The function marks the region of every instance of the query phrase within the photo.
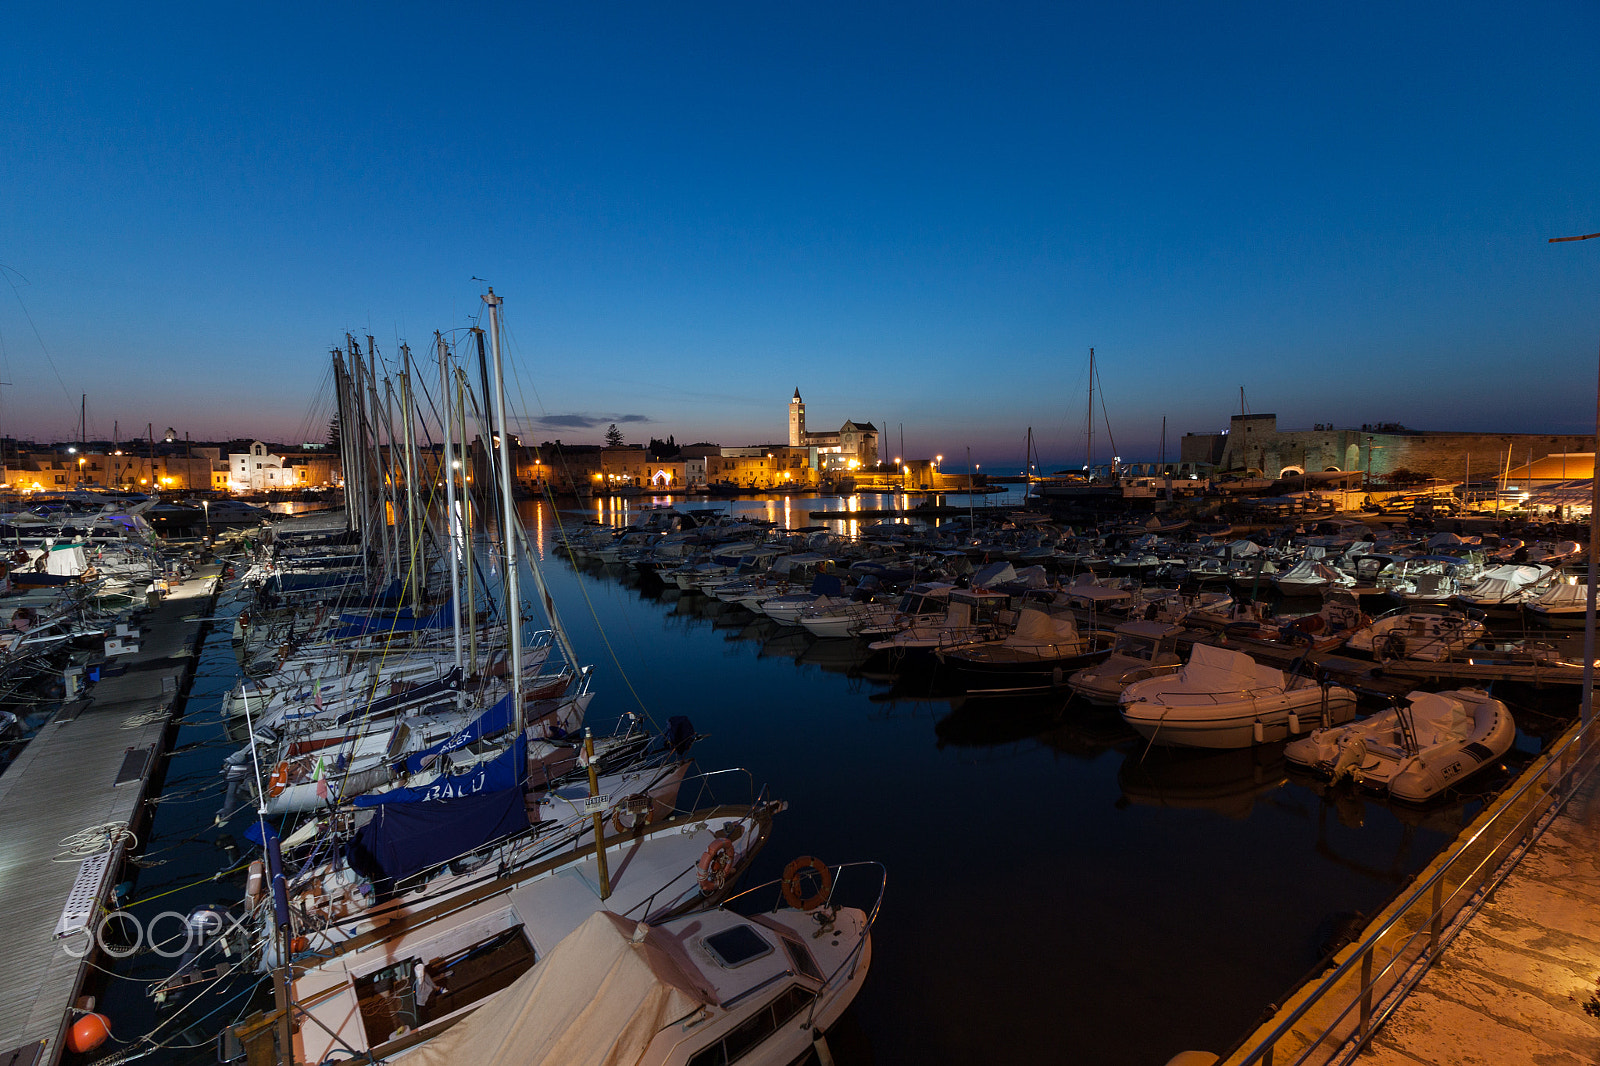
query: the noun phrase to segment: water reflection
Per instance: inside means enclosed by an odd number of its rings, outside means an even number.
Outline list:
[[[708,737],[695,751],[703,766],[745,765],[790,804],[751,877],[772,878],[796,854],[885,861],[891,884],[870,976],[852,1014],[861,1038],[839,1054],[840,1065],[1071,1060],[1082,1063],[1160,1063],[1186,1047],[1224,1049],[1315,963],[1357,913],[1373,914],[1482,807],[1483,794],[1457,794],[1444,805],[1417,812],[1285,770],[1280,746],[1245,752],[1186,753],[1146,748],[1115,713],[1054,696],[970,699],[937,670],[875,656],[856,640],[821,640],[738,607],[611,567],[561,563],[546,570],[579,647],[595,654],[599,672],[595,721],[631,705],[630,685],[655,719],[686,713]],[[829,508],[833,530],[888,499],[713,500],[727,511],[756,510],[792,527],[819,524],[808,512]],[[1544,719],[1517,711],[1527,730],[1502,773],[1509,774],[1558,730],[1562,717],[1554,707]],[[1475,780],[1474,789],[1490,789],[1504,777]]]

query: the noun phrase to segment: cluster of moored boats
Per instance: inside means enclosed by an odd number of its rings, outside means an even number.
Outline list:
[[[935,664],[970,694],[1033,692],[1065,687],[1088,702],[1117,707],[1127,724],[1152,745],[1217,749],[1285,742],[1288,761],[1413,802],[1427,801],[1471,772],[1495,764],[1515,740],[1515,725],[1504,704],[1477,688],[1417,693],[1359,721],[1358,693],[1316,665],[1334,653],[1374,663],[1441,663],[1479,655],[1561,666],[1561,654],[1546,641],[1492,638],[1489,621],[1504,632],[1525,605],[1582,598],[1557,565],[1579,555],[1576,543],[1489,543],[1457,535],[1378,531],[1358,522],[1339,522],[1258,541],[1216,532],[1180,540],[1176,530],[1127,529],[1109,536],[1072,534],[1026,514],[988,528],[963,523],[930,529],[887,523],[848,539],[820,530],[784,531],[718,514],[646,509],[627,527],[588,526],[566,534],[562,545],[574,560],[633,567],[684,594],[702,594],[822,638],[849,638],[905,669]],[[1230,589],[1306,596],[1315,579],[1323,599],[1320,610],[1265,618],[1255,597],[1236,604]]]
[[[264,856],[250,864],[242,900],[189,915],[194,947],[155,991],[159,997],[194,996],[229,959],[274,975],[293,1007],[292,1059],[309,1065],[339,1059],[496,1062],[565,1061],[580,1053],[614,1063],[788,1063],[811,1050],[854,997],[865,977],[884,876],[876,863],[830,866],[807,856],[790,863],[781,880],[749,888],[739,885],[785,808],[740,767],[707,770],[693,762],[694,726],[681,717],[657,724],[638,712],[597,716],[594,677],[565,633],[514,514],[505,479],[450,477],[438,502],[405,497],[401,440],[383,455],[365,402],[377,359],[354,343],[335,357],[349,501],[342,528],[273,528],[263,533],[241,573],[234,635],[244,675],[223,702],[240,746],[222,761],[228,790],[217,821],[245,823]],[[462,433],[449,356],[440,342],[446,470]],[[523,575],[537,582],[545,628],[525,626]],[[242,1026],[250,1040],[272,1040],[273,1025]],[[483,426],[483,437],[508,440],[499,425]]]

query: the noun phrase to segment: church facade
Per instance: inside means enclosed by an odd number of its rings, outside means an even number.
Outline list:
[[[847,471],[862,468],[871,468],[879,463],[879,432],[872,424],[847,421],[836,432],[811,432],[806,429],[804,402],[797,386],[788,406],[789,446],[809,448],[813,454],[811,467],[820,472]]]

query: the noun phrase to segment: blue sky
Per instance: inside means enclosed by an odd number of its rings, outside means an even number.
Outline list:
[[[170,426],[195,437],[321,438],[329,415],[327,352],[348,331],[428,350],[433,332],[470,325],[486,278],[503,298],[529,436],[596,442],[613,419],[629,434],[745,444],[783,437],[786,400],[798,384],[814,429],[853,419],[904,429],[906,452],[1015,464],[1030,424],[1048,461],[1082,461],[1088,348],[1096,348],[1111,432],[1122,455],[1154,458],[1164,416],[1170,437],[1222,428],[1240,399],[1288,427],[1392,421],[1423,429],[1590,432],[1600,320],[1600,242],[1547,246],[1546,237],[1600,230],[1600,108],[1587,55],[1600,27],[1594,4],[1320,5],[1233,3],[651,5],[9,7],[0,39],[5,99],[0,122],[0,433],[68,439],[86,392],[91,436]]]

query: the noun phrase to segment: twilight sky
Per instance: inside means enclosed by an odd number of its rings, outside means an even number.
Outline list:
[[[653,435],[740,445],[784,438],[787,398],[800,386],[813,430],[851,419],[887,425],[894,453],[972,455],[990,469],[1017,465],[1030,424],[1047,464],[1083,461],[1088,348],[1096,348],[1110,433],[1124,458],[1155,458],[1161,434],[1219,430],[1245,399],[1289,428],[1385,421],[1438,430],[1591,432],[1600,324],[1600,241],[1548,246],[1546,237],[1600,231],[1600,103],[1591,60],[1600,14],[1594,3],[1333,4],[1139,2],[982,5],[673,3],[458,5],[8,5],[0,38],[0,434],[69,440],[86,392],[90,437],[142,435],[146,422],[200,438],[322,439],[330,413],[326,352],[349,332],[427,352],[434,332],[471,325],[486,278],[503,298],[528,435],[596,444],[613,420],[637,443]],[[1109,455],[1105,422],[1096,424],[1096,459]]]

